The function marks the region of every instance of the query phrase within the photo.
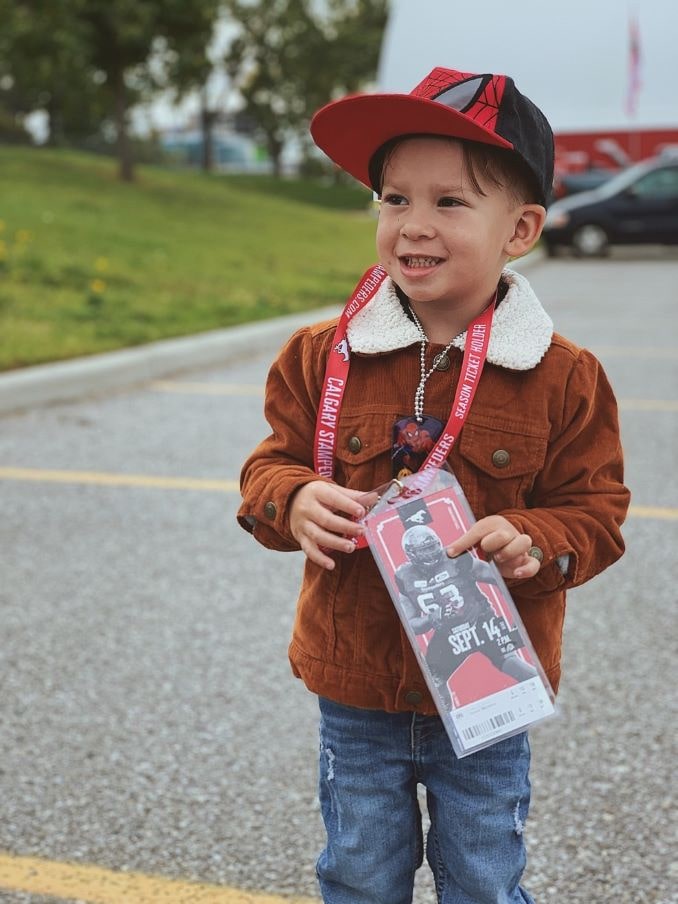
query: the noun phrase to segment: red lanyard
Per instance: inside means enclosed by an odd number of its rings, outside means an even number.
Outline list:
[[[385,269],[378,264],[363,275],[342,313],[337,326],[326,368],[320,402],[317,415],[314,449],[314,469],[321,477],[333,478],[339,417],[350,366],[350,351],[347,338],[347,326],[351,319],[371,301],[386,277]],[[467,418],[486,359],[496,298],[496,293],[491,304],[468,326],[462,368],[449,418],[443,431],[420,470],[440,467],[445,461]]]
[[[493,315],[497,298],[496,294],[487,308],[468,326],[461,372],[449,418],[443,432],[420,469],[438,468],[443,465],[467,418],[487,356]]]
[[[322,477],[333,478],[339,416],[350,365],[350,352],[347,339],[347,326],[351,319],[370,302],[387,276],[383,267],[376,265],[368,270],[359,281],[344,309],[338,322],[326,368],[322,392],[317,415],[314,448],[314,470]]]

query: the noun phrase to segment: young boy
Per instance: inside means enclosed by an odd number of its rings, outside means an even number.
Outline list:
[[[540,235],[553,173],[553,136],[544,115],[504,76],[474,75],[438,67],[408,95],[356,95],[330,104],[315,114],[313,139],[337,164],[377,192],[382,200],[376,238],[380,264],[359,285],[340,320],[303,329],[292,337],[269,372],[265,413],[273,431],[243,466],[240,523],[265,546],[280,550],[303,550],[307,558],[290,653],[292,669],[321,700],[320,800],[328,838],[316,866],[324,901],[334,904],[406,904],[412,900],[414,874],[424,855],[416,785],[425,785],[431,825],[425,849],[441,904],[514,904],[533,900],[519,884],[525,861],[523,830],[529,803],[527,734],[520,734],[457,760],[370,551],[360,545],[361,494],[387,482],[417,457],[400,454],[419,424],[433,455],[450,463],[479,521],[446,552],[454,558],[476,543],[493,558],[507,582],[551,684],[557,689],[566,590],[593,577],[623,554],[620,528],[627,506],[614,396],[596,358],[559,336],[524,277],[504,268],[508,259],[527,253]],[[450,416],[464,348],[482,318],[491,318],[490,341],[475,398]]]

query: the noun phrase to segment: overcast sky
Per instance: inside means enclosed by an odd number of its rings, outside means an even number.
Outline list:
[[[678,128],[678,93],[672,73],[678,53],[678,0],[512,0],[391,0],[389,21],[382,46],[379,87],[408,92],[437,64],[472,72],[492,72],[512,75],[518,87],[544,110],[556,131],[567,131],[654,126]],[[182,124],[199,108],[195,95],[176,106],[171,98],[157,99],[150,107],[138,111],[134,121],[142,130],[151,123],[160,128]],[[629,81],[629,22],[633,16],[639,24],[641,57],[640,74],[642,83],[634,119],[626,115],[626,103]],[[235,98],[222,78],[213,80],[212,102],[235,104]],[[216,42],[222,50],[228,43],[233,29],[221,26]]]
[[[391,13],[382,51],[379,79],[380,88],[408,92],[436,65],[473,72],[491,72],[512,75],[518,88],[542,108],[555,130],[565,131],[636,126],[678,126],[678,96],[675,73],[678,50],[678,2],[674,0],[639,0],[634,4],[621,0],[515,0],[511,4],[506,0],[391,0]],[[639,25],[641,56],[641,86],[635,119],[630,119],[625,110],[629,79],[629,21],[634,15]]]

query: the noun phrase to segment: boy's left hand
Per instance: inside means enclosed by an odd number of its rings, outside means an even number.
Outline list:
[[[480,519],[461,537],[446,549],[448,556],[455,557],[477,544],[497,566],[503,578],[525,579],[536,575],[540,567],[540,562],[528,554],[528,550],[533,546],[530,535],[520,533],[507,519],[497,514]]]

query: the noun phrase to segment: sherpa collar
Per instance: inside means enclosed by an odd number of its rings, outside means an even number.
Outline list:
[[[488,362],[512,370],[529,370],[536,366],[549,348],[553,331],[553,322],[544,310],[525,277],[507,268],[501,277],[510,286],[503,300],[494,313],[487,358]],[[347,336],[351,350],[360,354],[374,354],[385,353],[409,346],[420,341],[420,335],[415,325],[406,315],[396,293],[393,281],[387,277],[371,302],[348,323]],[[464,351],[467,333],[465,332],[455,339],[454,346]]]

